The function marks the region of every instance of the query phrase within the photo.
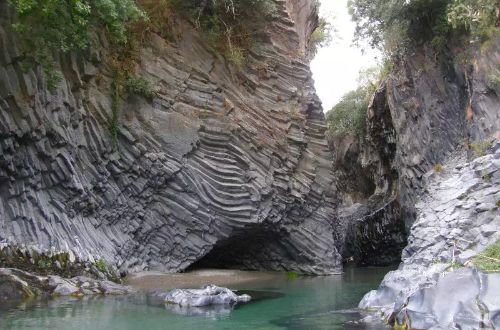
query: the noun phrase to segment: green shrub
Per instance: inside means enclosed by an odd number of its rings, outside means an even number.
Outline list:
[[[434,172],[439,173],[443,172],[443,165],[438,163],[439,164],[435,164],[433,167]]]
[[[368,104],[367,92],[365,88],[361,87],[356,90],[349,92],[342,97],[341,101],[332,108],[326,115],[326,117],[329,129],[329,133],[335,136],[341,136],[353,133],[359,136],[363,136],[366,126],[366,116]]]
[[[52,261],[49,259],[43,256],[38,260],[37,265],[40,269],[49,269],[52,265]]]
[[[108,32],[112,40],[119,43],[127,43],[127,27],[129,23],[145,18],[144,12],[138,8],[133,0],[49,0],[45,1],[37,0],[8,0],[18,16],[12,28],[20,36],[23,46],[24,55],[26,63],[41,65],[49,88],[54,88],[60,80],[60,74],[55,72],[54,56],[60,52],[64,53],[86,49],[90,44],[90,35],[92,30],[103,28]]]
[[[311,35],[309,42],[309,51],[311,58],[318,52],[319,48],[327,46],[331,43],[333,36],[334,29],[331,23],[329,23],[327,19],[323,17],[320,17],[318,25]]]
[[[496,89],[500,89],[500,66],[491,71],[487,77],[488,81],[488,86],[489,88],[494,90]]]
[[[329,130],[328,133],[331,136],[343,136],[349,134],[354,134],[361,138],[365,135],[366,128],[367,112],[370,99],[372,96],[381,80],[383,80],[390,70],[387,60],[382,65],[366,69],[360,71],[358,79],[358,88],[345,94],[341,99],[331,110],[326,113],[326,118]]]
[[[96,261],[95,262],[95,267],[101,272],[105,274],[108,272],[108,267],[104,259],[103,260],[102,258]]]
[[[406,50],[411,45],[413,41],[417,42],[431,40],[435,35],[437,26],[442,30],[446,15],[447,7],[449,0],[423,0],[401,1],[371,0],[349,0],[348,4],[350,13],[356,25],[355,36],[355,41],[367,40],[372,47],[384,49],[391,54]]]
[[[243,48],[237,46],[233,46],[229,48],[228,48],[226,52],[226,56],[229,61],[239,68],[243,68],[246,62],[245,52]]]
[[[290,280],[295,280],[299,277],[298,276],[297,272],[293,271],[289,271],[285,274],[287,275],[287,279]]]
[[[499,7],[498,0],[452,0],[448,7],[447,16],[449,22],[453,28],[458,29],[462,28],[471,33],[474,41],[483,41],[491,36],[492,31],[498,35],[498,29],[495,27],[498,22],[497,11]]]
[[[276,3],[272,0],[224,0],[210,1],[188,0],[180,1],[176,0],[175,3],[176,10],[192,21],[199,29],[205,33],[207,40],[214,49],[227,56],[230,61],[238,66],[243,65],[245,61],[245,53],[243,50],[248,49],[252,46],[256,38],[276,12]]]
[[[133,94],[139,95],[149,99],[152,99],[156,94],[153,89],[149,81],[142,77],[135,76],[131,76],[126,79],[125,84],[125,88],[128,93]]]
[[[500,241],[496,242],[488,247],[482,252],[475,257],[474,256],[473,262],[475,266],[484,271],[500,271]]]
[[[474,153],[474,154],[476,157],[480,157],[485,156],[488,149],[491,148],[493,142],[486,140],[483,141],[475,141],[471,143],[470,142],[470,147]]]

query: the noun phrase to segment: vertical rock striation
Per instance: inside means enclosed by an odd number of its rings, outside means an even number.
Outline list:
[[[108,128],[111,124],[111,71],[105,62],[110,53],[104,38],[100,37],[101,47],[94,47],[84,56],[63,56],[59,63],[64,79],[55,92],[49,92],[38,69],[23,71],[20,65],[21,50],[14,34],[9,31],[12,16],[5,1],[0,4],[0,241],[9,245],[30,245],[43,252],[50,249],[70,251],[82,260],[102,258],[122,271],[153,269],[180,271],[197,262],[213,265],[237,265],[251,269],[294,270],[302,273],[325,274],[337,272],[342,264],[333,242],[334,217],[332,161],[325,138],[326,127],[320,103],[315,93],[307,58],[307,40],[316,24],[317,12],[311,0],[278,0],[277,18],[267,28],[262,41],[248,53],[248,66],[243,70],[238,70],[208,48],[199,34],[187,22],[179,22],[179,40],[173,44],[153,34],[150,44],[141,51],[137,73],[154,83],[157,95],[152,102],[134,95],[120,100],[118,142],[114,149]]]

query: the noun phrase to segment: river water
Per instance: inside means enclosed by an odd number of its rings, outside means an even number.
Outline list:
[[[386,268],[347,268],[343,275],[320,277],[306,277],[274,276],[266,280],[232,285],[231,288],[249,294],[254,298],[252,302],[232,308],[199,308],[183,309],[151,303],[146,294],[123,297],[63,298],[28,303],[8,309],[0,309],[0,329],[13,329],[18,330],[31,329],[66,330],[74,329],[83,330],[100,330],[199,329],[203,330],[220,329],[308,329],[384,329],[382,324],[372,323],[368,325],[357,321],[362,317],[355,308],[364,294],[377,287],[383,277],[390,269]]]

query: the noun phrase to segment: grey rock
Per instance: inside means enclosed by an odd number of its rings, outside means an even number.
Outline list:
[[[163,295],[164,302],[167,304],[175,304],[184,307],[198,307],[214,305],[231,305],[248,302],[252,299],[250,296],[245,294],[239,296],[229,289],[220,287],[213,285],[208,285],[200,289],[178,289],[170,291]]]
[[[497,229],[500,224],[500,214],[496,212],[486,216],[474,208],[457,207],[457,204],[474,202],[480,204],[490,196],[483,192],[490,186],[500,187],[500,168],[492,168],[492,179],[488,183],[474,173],[479,168],[490,168],[497,154],[489,154],[466,163],[456,172],[450,172],[427,182],[426,193],[422,195],[416,207],[418,217],[412,227],[407,246],[402,252],[402,262],[398,270],[388,273],[378,289],[366,294],[358,307],[365,309],[378,309],[389,323],[408,323],[411,328],[419,329],[460,327],[470,329],[485,327],[493,328],[498,322],[498,291],[499,275],[482,273],[473,268],[456,268],[454,263],[470,264],[471,259],[489,245],[500,240],[500,233]],[[462,196],[460,201],[456,199],[449,200],[449,196],[458,194]],[[449,223],[454,223],[450,229]]]
[[[27,281],[23,279],[24,272],[20,271],[18,272],[15,270],[0,268],[0,304],[20,300],[34,296],[35,294],[30,287],[30,283],[33,281]],[[41,285],[40,280],[36,279],[35,282],[36,284]],[[32,276],[28,277],[32,280]]]
[[[336,201],[340,206],[338,215],[341,229],[338,234],[337,248],[345,259],[353,257],[355,262],[363,264],[381,264],[390,259],[395,262],[400,258],[385,252],[400,250],[419,214],[416,206],[421,195],[425,194],[428,181],[439,181],[442,177],[464,169],[466,159],[477,157],[474,146],[486,146],[485,153],[495,153],[494,160],[486,166],[478,165],[465,176],[456,179],[461,185],[471,187],[478,183],[474,176],[488,180],[494,170],[499,167],[497,151],[500,147],[500,94],[497,88],[493,89],[487,77],[499,64],[500,40],[491,40],[491,48],[486,51],[472,44],[463,44],[457,47],[451,47],[441,56],[435,56],[430,44],[415,48],[411,56],[406,56],[395,62],[390,74],[381,82],[372,99],[367,111],[366,134],[360,138],[353,135],[330,138],[334,157]],[[471,199],[455,206],[481,211],[485,214],[495,211],[494,204],[500,199],[497,192],[499,186],[480,183],[486,196],[492,194],[491,199],[481,199],[483,204]],[[465,190],[448,188],[444,181],[441,188],[448,190],[440,202],[447,211],[443,214],[434,214],[440,218],[446,216],[452,230],[460,224],[450,222],[455,218],[452,209],[444,205],[463,198]],[[456,64],[463,50],[469,53],[474,66],[470,68]],[[376,212],[388,205],[393,205],[388,209],[392,215],[386,218],[383,212]],[[366,215],[372,215],[370,222],[365,224]],[[384,251],[379,257],[374,251]],[[379,237],[373,228],[379,228]],[[420,218],[420,225],[426,225]],[[361,207],[353,208],[358,203]]]
[[[49,276],[38,276],[21,270],[8,268],[0,268],[0,303],[19,300],[26,298],[36,298],[52,296],[90,296],[103,294],[108,295],[122,295],[132,293],[136,291],[130,287],[122,285],[105,280],[98,280],[82,276],[68,279],[53,275]]]
[[[130,287],[121,285],[115,283],[110,281],[104,280],[105,281],[100,281],[98,285],[100,290],[103,294],[112,295],[119,295],[133,293],[134,289]]]
[[[64,281],[66,282],[61,283],[57,285],[53,292],[53,295],[67,296],[72,295],[77,295],[80,293],[80,289],[78,287],[71,283]]]
[[[315,94],[309,63],[307,44],[317,20],[317,8],[311,0],[277,1],[278,19],[274,20],[266,30],[258,48],[248,54],[248,66],[241,71],[211,51],[194,29],[186,29],[177,43],[166,42],[155,34],[141,52],[137,74],[151,81],[158,94],[152,101],[134,95],[120,100],[119,132],[115,149],[109,129],[112,117],[111,69],[105,60],[109,51],[104,43],[91,51],[101,53],[102,63],[96,68],[94,57],[68,56],[59,67],[64,78],[55,92],[47,91],[39,67],[24,74],[17,63],[0,56],[0,116],[0,241],[10,245],[38,246],[43,250],[70,251],[78,263],[102,259],[122,273],[150,269],[177,272],[197,263],[216,266],[219,261],[224,265],[250,269],[289,270],[311,274],[340,273],[342,260],[334,245],[335,209],[331,184],[333,180],[332,158],[325,138],[326,126],[320,101]],[[0,34],[9,34],[11,17],[5,1],[0,6]],[[20,43],[13,35],[8,44],[0,37],[0,49],[16,49]]]

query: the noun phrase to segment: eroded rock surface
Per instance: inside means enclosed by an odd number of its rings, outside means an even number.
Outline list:
[[[335,158],[335,184],[339,207],[338,218],[343,230],[339,230],[338,249],[346,259],[352,257],[358,264],[383,264],[400,261],[397,251],[406,245],[406,239],[417,216],[415,206],[425,188],[425,174],[435,167],[439,168],[457,150],[468,150],[469,157],[485,147],[491,139],[500,140],[499,86],[491,82],[491,73],[496,72],[500,58],[500,39],[490,41],[488,47],[480,47],[455,41],[450,43],[443,54],[437,56],[430,45],[422,45],[410,56],[403,57],[393,63],[393,68],[374,94],[367,112],[367,134],[360,139],[351,137],[337,141],[331,141]]]
[[[245,303],[250,301],[251,297],[247,294],[239,295],[239,296],[229,289],[212,285],[207,285],[200,289],[176,289],[160,295],[165,304],[175,304],[184,307],[200,307],[214,305],[234,305],[238,303]]]
[[[46,276],[38,276],[18,269],[6,268],[0,268],[0,304],[13,302],[31,298],[37,298],[55,296],[72,296],[109,295],[128,294],[135,291],[130,287],[121,285],[105,280],[98,280],[82,276],[66,279],[56,275]]]
[[[440,173],[430,172],[425,176],[425,193],[416,206],[418,217],[412,227],[407,246],[404,250],[402,256],[403,261],[398,270],[389,273],[384,279],[379,289],[366,295],[360,304],[360,308],[378,308],[391,324],[396,321],[400,324],[406,323],[410,328],[425,329],[437,326],[448,328],[458,324],[463,327],[475,328],[500,326],[499,320],[500,304],[498,294],[499,274],[486,274],[475,269],[459,268],[470,264],[471,259],[479,252],[500,239],[500,143],[496,142],[489,150],[490,154],[466,163],[464,154],[457,154],[451,158]]]
[[[251,269],[294,270],[301,273],[326,274],[340,271],[341,261],[333,240],[335,215],[331,184],[333,179],[330,155],[324,133],[326,128],[320,102],[315,94],[307,57],[307,40],[318,22],[314,1],[279,0],[277,15],[248,57],[247,68],[239,70],[210,50],[193,27],[185,22],[178,21],[178,41],[170,43],[155,34],[141,53],[136,73],[153,83],[157,96],[151,101],[135,96],[120,100],[118,140],[114,148],[109,129],[112,118],[111,68],[106,63],[109,53],[104,36],[98,36],[103,47],[94,47],[84,56],[64,56],[59,63],[64,78],[55,92],[48,91],[39,69],[22,71],[19,42],[7,27],[14,22],[6,0],[0,4],[0,241],[8,245],[27,244],[45,250],[71,251],[79,261],[103,259],[123,272],[150,269],[181,271],[212,252],[207,261],[224,260],[224,264]],[[240,251],[232,255],[225,251]]]

